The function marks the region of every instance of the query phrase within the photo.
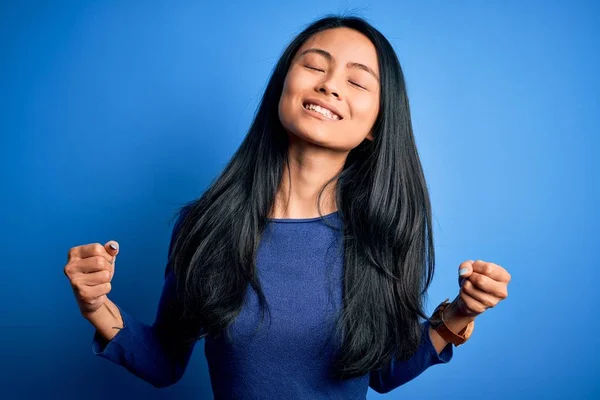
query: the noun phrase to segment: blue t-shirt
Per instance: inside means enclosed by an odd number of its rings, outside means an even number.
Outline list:
[[[256,293],[249,286],[241,312],[229,329],[229,335],[210,336],[205,337],[205,352],[215,399],[365,399],[369,387],[380,393],[388,392],[416,377],[430,366],[450,361],[453,354],[452,344],[448,344],[439,355],[430,340],[427,321],[422,322],[422,340],[416,353],[406,362],[392,361],[384,367],[357,378],[344,381],[329,379],[329,366],[338,350],[333,334],[336,314],[342,305],[342,279],[343,255],[341,240],[341,221],[338,212],[322,217],[303,219],[271,219],[260,241],[256,264],[260,282],[271,312],[266,312],[260,329],[256,330],[261,316]],[[184,373],[194,346],[185,346],[175,342],[177,325],[170,322],[168,310],[176,292],[174,276],[167,263],[164,285],[154,323],[149,325],[137,320],[120,309],[125,326],[107,343],[95,332],[92,345],[93,353],[125,367],[132,373],[156,387],[164,387],[176,383]],[[173,228],[169,252],[171,252],[175,236],[183,217],[183,212]]]

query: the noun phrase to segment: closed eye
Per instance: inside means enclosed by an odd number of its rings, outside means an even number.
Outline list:
[[[325,72],[324,70],[317,68],[307,65],[305,65],[306,68],[312,70],[313,70],[321,72]]]
[[[349,83],[359,88],[367,90],[366,89],[366,88],[362,86],[355,82],[351,81],[349,81]]]

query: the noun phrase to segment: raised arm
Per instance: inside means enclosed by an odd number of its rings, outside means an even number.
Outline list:
[[[181,306],[178,302],[175,290],[175,277],[168,262],[165,271],[165,279],[155,319],[152,325],[142,323],[117,306],[123,321],[123,326],[113,338],[108,341],[96,329],[92,343],[92,349],[94,354],[121,365],[135,375],[156,387],[164,387],[172,385],[179,381],[184,373],[196,342],[184,342],[184,332],[192,332],[197,335],[201,330],[178,321]],[[185,213],[181,213],[172,231],[168,254],[170,257],[176,235],[181,226]]]

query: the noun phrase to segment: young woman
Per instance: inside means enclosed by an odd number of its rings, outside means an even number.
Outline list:
[[[489,262],[468,260],[460,264],[459,293],[453,302],[443,301],[430,319],[424,312],[424,300],[435,271],[430,201],[413,134],[403,72],[391,45],[380,32],[360,18],[326,17],[311,24],[290,43],[275,67],[249,132],[229,164],[202,196],[180,208],[169,247],[164,286],[154,324],[148,326],[129,315],[107,298],[119,244],[113,241],[71,248],[64,271],[71,281],[82,315],[94,325],[93,353],[121,365],[157,388],[175,384],[183,375],[196,342],[203,338],[215,398],[306,399],[332,398],[365,399],[368,387],[384,394],[414,378],[431,366],[451,360],[454,348],[469,338],[475,316],[506,298],[510,275],[503,267]]]

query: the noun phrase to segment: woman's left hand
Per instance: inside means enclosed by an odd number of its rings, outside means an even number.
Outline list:
[[[507,286],[511,279],[511,275],[504,268],[497,264],[480,260],[475,261],[469,260],[460,264],[459,269],[459,283],[461,287],[459,294],[454,301],[456,309],[460,314],[471,317],[479,315],[489,308],[495,307],[500,301],[505,299],[508,295]]]

